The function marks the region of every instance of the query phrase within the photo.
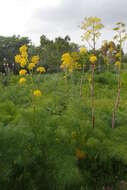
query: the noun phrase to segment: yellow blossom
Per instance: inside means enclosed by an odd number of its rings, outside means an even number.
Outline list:
[[[19,72],[19,75],[23,76],[21,75],[26,75],[27,71],[25,69],[21,69]]]
[[[46,71],[44,67],[38,67],[37,70],[37,72],[41,73],[45,73]]]
[[[23,67],[27,64],[27,60],[25,58],[21,58],[20,65],[22,67]]]
[[[27,61],[28,55],[26,51],[25,51],[21,53],[22,58],[26,59]]]
[[[80,54],[85,54],[87,51],[88,50],[84,47],[81,47],[80,50]]]
[[[62,60],[61,58],[62,62],[62,63],[60,67],[62,69],[67,70],[71,73],[74,69],[81,69],[81,66],[78,62],[79,57],[77,52],[73,52],[71,55],[68,53],[66,53],[62,55]]]
[[[26,80],[23,76],[21,79],[20,77],[19,84],[23,84],[27,81]]]
[[[60,67],[62,69],[70,69],[70,68],[72,65],[73,60],[70,54],[68,53],[66,53],[62,55],[62,60],[61,58],[62,62],[62,63]]]
[[[15,61],[16,63],[20,63],[21,61],[21,55],[16,55],[15,57]]]
[[[19,50],[20,52],[20,54],[16,55],[15,58],[15,62],[20,64],[21,67],[23,67],[27,64],[28,60],[27,58],[28,56],[27,51],[27,47],[28,46],[25,45],[21,46]]]
[[[30,70],[33,70],[34,66],[35,68],[35,63],[30,63],[28,66],[29,71]]]
[[[26,52],[27,51],[27,47],[28,46],[24,45],[22,46],[21,46],[19,50],[20,50],[20,53]]]
[[[39,56],[35,55],[37,56],[33,56],[31,60],[32,63],[37,64],[39,61]]]
[[[40,97],[42,95],[41,91],[37,89],[38,90],[34,90],[33,95],[36,97]]]
[[[96,62],[97,61],[97,57],[94,55],[90,56],[90,59],[89,59],[92,64]]]

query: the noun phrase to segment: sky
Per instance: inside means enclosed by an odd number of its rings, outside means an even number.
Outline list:
[[[0,36],[10,36],[14,35],[27,36],[32,40],[33,44],[38,45],[40,40],[40,36],[44,34],[50,39],[53,39],[58,36],[65,37],[65,35],[69,35],[72,41],[81,45],[85,43],[81,41],[81,36],[83,32],[80,28],[82,22],[86,16],[96,16],[101,18],[103,23],[106,27],[102,30],[102,34],[99,44],[103,39],[112,40],[114,33],[112,29],[115,25],[116,22],[121,21],[125,22],[127,25],[127,0],[0,0]]]

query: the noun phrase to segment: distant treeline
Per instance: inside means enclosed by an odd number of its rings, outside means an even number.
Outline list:
[[[7,69],[8,70],[14,72],[15,74],[17,73],[19,68],[18,67],[15,63],[14,60],[15,55],[18,54],[19,50],[19,47],[25,44],[28,46],[28,50],[30,58],[33,55],[39,55],[40,59],[39,65],[43,65],[46,68],[47,72],[51,72],[50,73],[59,71],[59,66],[61,63],[61,57],[63,53],[68,52],[78,51],[78,45],[74,43],[72,43],[70,38],[68,35],[64,38],[60,37],[55,38],[55,40],[50,40],[44,35],[43,34],[40,38],[40,44],[41,45],[37,46],[32,45],[31,40],[27,37],[14,36],[10,37],[6,37],[0,36],[0,72],[5,73]]]
[[[53,40],[48,39],[44,34],[40,38],[40,45],[38,46],[34,46],[31,41],[28,37],[24,37],[16,36],[15,35],[11,37],[6,37],[0,36],[0,72],[5,73],[9,71],[14,72],[12,73],[17,74],[19,70],[19,66],[15,64],[14,58],[17,53],[18,55],[19,49],[20,47],[25,44],[28,46],[28,52],[30,57],[34,55],[39,55],[40,59],[39,64],[40,66],[44,66],[47,72],[49,73],[58,72],[60,71],[61,57],[63,53],[69,52],[67,53],[75,52],[79,51],[79,45],[75,43],[71,42],[70,36],[66,35],[63,39],[62,37],[58,37]],[[103,54],[104,52],[103,45],[97,52],[98,56],[101,52]],[[126,53],[123,57],[123,62],[127,62],[127,56]],[[102,65],[103,60],[102,62],[101,55],[99,61]],[[120,47],[116,47],[117,50]],[[115,45],[113,41],[114,47]]]

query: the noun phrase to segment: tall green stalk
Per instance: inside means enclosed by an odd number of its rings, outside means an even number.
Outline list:
[[[115,126],[116,115],[117,113],[120,101],[120,97],[121,83],[120,73],[121,73],[122,56],[122,49],[123,43],[127,38],[127,36],[125,28],[125,24],[121,22],[116,23],[117,27],[113,29],[117,32],[117,34],[114,38],[120,46],[120,50],[119,53],[117,53],[116,55],[117,59],[119,59],[116,63],[117,68],[118,66],[118,78],[117,91],[117,95],[116,100],[114,106],[114,108],[112,116],[112,128],[116,127]],[[119,56],[117,56],[118,54],[119,54]]]

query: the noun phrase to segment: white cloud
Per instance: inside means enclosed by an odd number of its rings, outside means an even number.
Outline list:
[[[81,43],[80,37],[82,32],[79,27],[82,21],[85,16],[90,16],[95,15],[101,17],[104,22],[106,26],[103,32],[102,39],[111,39],[113,34],[112,29],[114,21],[126,21],[127,14],[126,10],[127,4],[127,0],[116,1],[118,0],[5,0],[1,0],[0,13],[0,35],[4,35],[4,36],[16,34],[16,35],[27,36],[31,38],[34,43],[39,43],[40,35],[44,34],[50,38],[54,38],[57,36],[61,36],[70,35],[71,39],[76,42]]]

